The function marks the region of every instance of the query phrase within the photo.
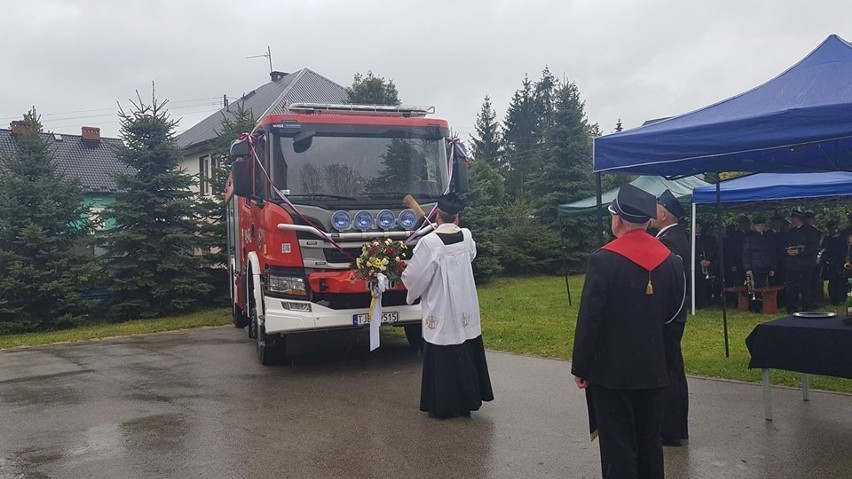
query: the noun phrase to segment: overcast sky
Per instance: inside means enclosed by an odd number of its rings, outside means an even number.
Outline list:
[[[802,58],[832,33],[852,41],[852,0],[725,0],[703,1],[663,0],[516,0],[346,1],[268,0],[29,0],[21,2],[4,2],[0,32],[0,129],[35,105],[47,130],[78,135],[82,125],[101,127],[103,136],[118,136],[117,103],[128,109],[137,89],[147,101],[154,81],[158,100],[169,100],[169,109],[181,132],[221,107],[223,94],[232,99],[270,80],[268,59],[245,57],[264,54],[269,45],[275,70],[291,72],[307,67],[347,87],[356,73],[369,71],[394,81],[405,104],[436,106],[436,116],[447,119],[454,130],[467,140],[485,95],[489,94],[500,120],[525,74],[536,80],[546,65],[558,78],[576,82],[586,106],[587,118],[609,134],[620,117],[628,129],[649,119],[682,114],[742,92],[769,80]]]

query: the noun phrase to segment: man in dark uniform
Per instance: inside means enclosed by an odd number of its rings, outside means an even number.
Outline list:
[[[827,224],[827,231],[822,241],[818,255],[818,261],[821,267],[821,278],[828,281],[827,289],[828,289],[829,300],[832,305],[837,305],[843,302],[846,296],[847,284],[843,266],[846,260],[846,245],[845,240],[840,237],[837,231],[837,220],[830,220]]]
[[[671,362],[675,347],[671,329],[675,318],[685,313],[685,291],[682,260],[645,231],[650,219],[656,215],[654,197],[629,184],[621,187],[617,197],[610,206],[611,228],[617,238],[589,256],[573,347],[572,370],[577,387],[586,389],[592,435],[599,436],[603,478],[664,478],[664,470],[660,431],[662,418],[662,392],[669,382]]]
[[[709,224],[698,222],[695,230],[696,263],[694,267],[696,271],[696,309],[702,309],[709,305],[718,293],[715,284],[716,272],[718,269],[718,260],[716,240],[710,232]]]
[[[787,312],[791,314],[797,311],[808,311],[816,309],[814,281],[813,276],[821,233],[806,223],[806,213],[800,209],[794,209],[791,215],[791,227],[785,237],[785,259],[784,259],[787,295]]]
[[[751,280],[754,288],[763,288],[767,286],[770,277],[774,276],[776,267],[772,239],[765,234],[766,220],[761,217],[756,217],[753,221],[753,230],[745,237],[742,249],[743,253],[742,262],[746,277]],[[760,312],[762,308],[758,301],[752,301],[749,308],[753,312]]]
[[[688,388],[680,343],[684,332],[686,316],[685,314],[672,324],[675,334],[676,348],[673,360],[671,381],[664,394],[662,433],[662,445],[667,446],[678,447],[682,445],[682,441],[688,439]],[[691,273],[691,252],[689,236],[679,222],[687,214],[670,190],[666,190],[657,198],[656,218],[651,220],[651,226],[657,230],[656,238],[673,253],[681,257],[684,265],[685,281],[688,296]]]

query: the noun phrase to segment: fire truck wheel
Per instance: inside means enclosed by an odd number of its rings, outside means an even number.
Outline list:
[[[263,365],[273,365],[279,363],[284,357],[286,342],[286,336],[282,335],[267,335],[264,330],[263,326],[258,324],[256,314],[254,320],[256,340],[256,351],[259,362]]]
[[[415,324],[410,324],[404,325],[405,335],[408,342],[411,348],[416,349],[422,349],[422,323],[417,323]]]
[[[233,318],[233,323],[235,327],[240,329],[244,328],[250,324],[250,319],[248,315],[244,313],[244,311],[234,305],[232,306],[233,310],[232,312]]]

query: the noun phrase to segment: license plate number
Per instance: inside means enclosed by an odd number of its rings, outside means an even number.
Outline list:
[[[353,314],[353,325],[357,326],[364,325],[369,323],[369,314]],[[394,323],[398,321],[398,312],[394,311],[389,312],[383,312],[381,322],[384,323]]]

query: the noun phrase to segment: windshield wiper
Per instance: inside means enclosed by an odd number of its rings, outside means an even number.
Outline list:
[[[314,198],[327,198],[332,199],[349,200],[354,201],[357,199],[352,197],[335,195],[327,194],[316,193],[314,194],[291,194],[286,196],[291,197]]]

